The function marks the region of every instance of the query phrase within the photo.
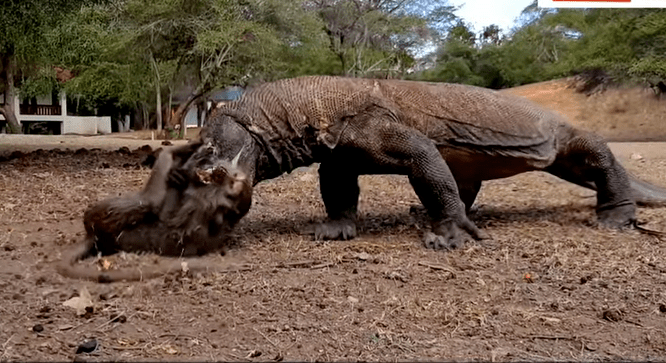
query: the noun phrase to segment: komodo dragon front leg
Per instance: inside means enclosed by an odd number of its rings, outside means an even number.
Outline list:
[[[354,155],[343,155],[345,150],[338,150],[327,159],[321,162],[319,169],[321,195],[328,215],[329,220],[314,227],[316,240],[327,239],[339,239],[346,240],[355,238],[357,233],[355,221],[360,190],[358,184],[359,173],[354,162],[350,159]]]
[[[375,106],[348,120],[348,124],[330,158],[322,161],[320,169],[320,182],[322,195],[330,220],[315,228],[315,233],[324,238],[339,238],[354,234],[356,229],[354,221],[358,199],[358,190],[357,177],[361,169],[363,174],[400,174],[407,175],[417,195],[427,210],[432,220],[432,232],[426,235],[426,246],[433,249],[454,248],[461,246],[466,239],[461,230],[466,232],[476,239],[489,238],[466,217],[465,206],[460,197],[456,183],[450,170],[433,141],[418,131],[399,122],[394,114],[385,108]]]

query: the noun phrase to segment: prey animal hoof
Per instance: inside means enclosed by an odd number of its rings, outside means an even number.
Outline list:
[[[355,238],[357,234],[356,224],[351,220],[346,219],[342,220],[331,220],[314,226],[314,231],[315,240],[349,240]]]

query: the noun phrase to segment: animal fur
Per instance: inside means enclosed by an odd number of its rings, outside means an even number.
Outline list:
[[[182,147],[166,149],[160,153],[145,188],[140,192],[101,201],[91,206],[84,214],[85,240],[66,253],[57,267],[58,272],[67,277],[107,282],[153,278],[172,270],[178,270],[180,265],[168,262],[142,270],[121,270],[101,272],[95,269],[76,265],[77,261],[96,254],[109,255],[119,251],[134,252],[151,252],[167,256],[196,256],[223,250],[225,239],[237,222],[250,209],[252,189],[243,172],[230,162],[220,164],[212,173],[210,183],[203,183],[194,169],[197,160],[189,158],[197,149],[206,148],[199,142]],[[191,271],[195,268],[209,270],[215,267],[192,264]]]

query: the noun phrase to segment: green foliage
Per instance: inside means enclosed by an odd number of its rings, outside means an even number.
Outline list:
[[[539,9],[536,2],[525,8],[513,30],[505,35],[496,25],[488,26],[477,33],[455,15],[457,8],[442,0],[108,0],[103,2],[91,0],[10,0],[0,11],[0,52],[3,62],[11,57],[18,65],[17,81],[22,97],[43,94],[63,86],[56,81],[52,66],[57,65],[72,70],[76,77],[64,85],[69,94],[77,94],[84,105],[111,104],[125,109],[154,104],[158,95],[162,104],[181,89],[189,92],[189,99],[228,85],[313,74],[332,74],[373,77],[402,77],[417,63],[415,57],[427,45],[437,44],[437,50],[429,56],[434,62],[431,67],[410,75],[412,79],[464,83],[493,88],[503,88],[565,76],[588,69],[603,69],[620,79],[647,80],[654,83],[666,79],[666,9]]]
[[[33,71],[30,77],[25,79],[21,86],[19,94],[21,98],[40,96],[50,94],[55,91],[57,92],[61,87],[61,85],[56,78],[56,72],[53,68],[47,67],[40,67]]]
[[[430,5],[430,9],[440,11],[439,20],[417,12],[415,7],[423,2],[418,0],[406,1],[340,0],[325,0],[309,3],[317,11],[323,22],[330,50],[338,59],[337,64],[341,67],[334,73],[358,76],[382,75],[395,77],[402,74],[414,63],[413,50],[425,44],[430,39],[429,23],[446,19],[445,11],[447,7],[442,5],[446,1],[434,1],[435,5]]]
[[[2,66],[8,64],[10,57],[23,82],[14,84],[18,86],[23,83],[21,91],[22,95],[33,95],[37,92],[49,93],[52,89],[57,89],[54,72],[48,69],[53,63],[52,48],[48,37],[49,31],[72,13],[82,6],[93,4],[94,0],[7,0],[0,7],[0,57],[0,78],[3,82],[1,87],[6,87],[7,77]]]
[[[563,72],[571,72],[589,69],[603,69],[609,72],[619,81],[628,81],[644,79],[652,79],[665,80],[666,76],[663,59],[666,54],[666,9],[595,9],[578,13],[579,22],[574,25],[581,34],[580,39],[573,43],[569,53],[560,66]]]

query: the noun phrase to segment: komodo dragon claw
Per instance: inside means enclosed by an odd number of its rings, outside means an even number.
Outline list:
[[[357,230],[355,222],[353,220],[343,219],[338,220],[330,220],[317,224],[310,225],[304,228],[301,233],[305,235],[313,235],[316,241],[329,240],[351,240],[357,236]]]
[[[666,238],[666,232],[654,230],[642,227],[641,224],[642,224],[646,223],[644,222],[639,223],[638,221],[634,221],[632,225],[635,229],[642,233],[643,233],[654,236],[660,239],[662,239],[662,237]]]

